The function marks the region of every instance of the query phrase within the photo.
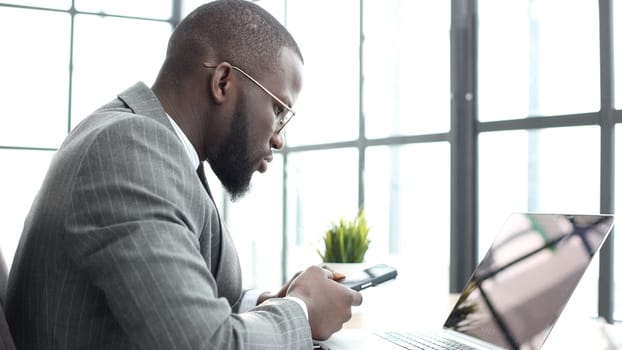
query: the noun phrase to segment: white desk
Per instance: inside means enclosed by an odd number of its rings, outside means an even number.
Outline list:
[[[387,342],[376,336],[369,336],[372,331],[393,330],[432,330],[441,328],[455,302],[457,295],[430,294],[426,295],[424,291],[413,290],[405,291],[398,277],[396,281],[362,291],[364,299],[362,305],[353,309],[353,318],[344,325],[344,329],[336,333],[327,341],[323,343],[332,350],[357,349],[404,349],[398,346],[393,347]],[[544,345],[543,350],[566,349],[583,349],[598,350],[613,349],[603,334],[600,323],[588,317],[578,316],[570,304],[560,318]]]

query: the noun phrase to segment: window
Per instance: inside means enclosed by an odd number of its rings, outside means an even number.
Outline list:
[[[171,12],[173,7],[171,0],[133,0],[130,2],[122,0],[74,0],[76,9],[81,12],[100,13],[111,15],[115,15],[147,18],[154,19],[167,20],[171,18],[172,14]]]
[[[449,164],[449,144],[445,142],[411,144],[396,146],[379,146],[369,147],[366,152],[365,186],[366,210],[368,220],[373,229],[369,235],[371,242],[367,259],[390,263],[398,269],[402,283],[422,293],[445,293],[449,286],[449,201],[450,195]],[[416,281],[426,281],[425,288]]]
[[[599,213],[599,180],[600,158],[593,156],[599,154],[599,129],[594,126],[579,127],[555,128],[539,130],[522,130],[485,133],[480,135],[479,198],[479,220],[480,224],[479,245],[480,259],[484,255],[509,214],[515,212],[571,213]],[[585,316],[590,317],[597,315],[598,257],[594,261],[573,296],[571,305]]]
[[[74,66],[72,97],[72,115],[71,122],[73,128],[95,109],[114,99],[116,95],[140,80],[150,86],[154,81],[165,56],[167,42],[171,31],[170,23],[111,17],[102,17],[90,15],[77,15],[75,19],[74,40]]]
[[[1,204],[3,211],[2,248],[9,267],[25,220],[33,199],[42,182],[51,158],[71,128],[95,109],[111,100],[121,91],[140,79],[151,85],[164,57],[167,41],[171,31],[171,1],[145,1],[132,7],[122,1],[76,1],[76,8],[71,8],[71,1],[52,0],[38,1],[32,0],[0,5],[0,31],[17,35],[2,35],[0,39],[4,54],[0,56],[0,93],[3,97],[3,114],[0,132],[0,161],[4,164],[0,179],[4,199]],[[142,16],[142,19],[122,18],[115,15]],[[31,30],[34,22],[38,30]]]
[[[287,209],[288,257],[289,275],[312,264],[318,264],[322,262],[314,249],[321,247],[323,235],[333,222],[338,222],[341,216],[352,218],[356,216],[358,208],[357,203],[358,183],[357,179],[358,163],[357,149],[352,148],[302,152],[291,153],[288,158],[287,173],[287,197],[286,201]]]
[[[521,1],[501,5],[497,1],[481,0],[477,6],[479,24],[477,78],[478,90],[479,168],[479,253],[484,254],[508,212],[521,211],[577,213],[598,213],[613,205],[613,192],[601,187],[601,182],[609,176],[604,170],[609,164],[600,163],[614,148],[608,138],[601,138],[601,120],[606,120],[611,113],[617,123],[622,121],[619,112],[606,105],[601,106],[602,97],[612,92],[606,87],[619,80],[620,55],[614,55],[614,78],[609,67],[601,67],[601,56],[608,53],[599,37],[612,28],[599,18],[599,6],[605,6],[607,2],[597,2],[549,0]],[[598,279],[612,280],[613,276],[599,276],[599,264],[595,260],[573,298],[573,304],[589,316],[597,316]],[[619,53],[620,28],[613,28],[614,51]],[[620,319],[620,287],[617,291],[615,317]],[[615,106],[620,106],[620,89],[616,87]],[[613,24],[621,16],[613,11]],[[618,242],[614,250],[619,256],[621,250]],[[603,122],[604,133],[612,127]],[[612,6],[619,6],[619,0],[614,0]]]
[[[480,203],[480,232],[479,253],[484,254],[508,215],[513,212],[588,213],[599,213],[599,180],[600,158],[595,156],[599,153],[599,129],[593,126],[580,127],[556,128],[538,130],[520,130],[484,133],[480,135],[479,197]]]
[[[3,110],[2,125],[0,129],[0,142],[1,146],[51,148],[57,147],[66,135],[67,129],[69,78],[68,74],[70,38],[70,17],[67,13],[0,7],[0,30],[4,33],[20,33],[20,35],[3,35],[0,39],[4,54],[0,55],[0,93],[3,98],[2,106]],[[32,23],[36,23],[42,30],[31,30]],[[24,42],[30,43],[24,46]]]
[[[451,248],[464,244],[453,225],[462,205],[473,205],[478,228],[469,241],[479,235],[478,250],[482,254],[511,211],[600,212],[604,204],[622,208],[622,146],[617,126],[622,118],[622,0],[583,1],[577,0],[481,1],[366,0],[318,1],[256,0],[293,32],[305,58],[305,86],[295,106],[298,115],[286,130],[287,147],[276,155],[268,173],[255,176],[249,196],[231,204],[214,175],[208,174],[212,190],[239,251],[246,286],[275,289],[295,271],[320,261],[316,251],[328,226],[341,217],[353,216],[364,206],[372,231],[368,260],[394,263],[404,279],[410,273],[438,279],[433,291],[446,292]],[[19,35],[1,35],[0,84],[4,115],[0,132],[0,158],[6,170],[0,174],[0,185],[5,195],[2,242],[9,265],[27,212],[54,152],[69,131],[87,115],[139,79],[151,85],[162,62],[172,26],[204,0],[118,1],[23,0],[0,4],[0,31]],[[450,93],[456,86],[472,88],[476,109],[473,134],[461,135],[451,124],[464,117]],[[465,31],[477,38],[452,51],[452,15],[465,6],[477,17],[477,26]],[[601,276],[595,263],[574,299],[584,313],[595,314],[596,279],[612,280],[614,276]],[[477,192],[456,203],[451,201],[457,180],[463,176],[475,178]],[[614,316],[622,320],[622,283],[617,272]],[[622,271],[622,239],[614,241],[616,271]],[[599,19],[599,5],[613,7],[611,23]],[[604,171],[615,148],[615,177],[612,181]],[[457,81],[456,64],[466,71],[469,81]],[[601,123],[607,132],[615,129],[615,144],[601,133]],[[609,31],[613,32],[611,51],[601,37]],[[610,93],[616,109],[600,105]],[[466,52],[476,52],[476,62],[462,61]],[[478,146],[474,153],[460,147],[472,141]],[[615,182],[616,194],[607,192],[609,182]],[[474,160],[462,167],[455,166],[460,159]],[[614,68],[600,66],[609,57]],[[45,30],[31,31],[32,22]],[[471,262],[451,260],[451,266]]]
[[[449,95],[449,49],[450,5],[449,1],[436,1],[432,2],[390,0],[392,1],[365,1],[363,12],[364,31],[363,52],[364,77],[362,102],[365,119],[366,138],[382,138],[390,136],[441,133],[449,131],[450,112]]]
[[[581,113],[598,111],[600,107],[599,73],[598,2],[552,0],[548,1],[515,1],[507,4],[491,0],[479,1],[479,66],[479,120],[484,121]],[[560,16],[560,8],[564,9]]]
[[[256,185],[266,176],[273,176],[276,167],[254,178],[252,192],[237,203],[227,204],[227,217],[234,239],[243,239],[241,256],[248,255],[272,266],[273,271],[279,267],[272,257],[282,253],[285,268],[283,279],[311,264],[321,263],[315,249],[322,246],[322,237],[331,224],[343,217],[354,217],[363,201],[371,227],[369,261],[391,262],[403,271],[435,278],[431,290],[444,292],[448,285],[447,274],[449,263],[449,150],[446,133],[449,127],[449,2],[430,3],[394,0],[380,4],[374,1],[298,2],[279,0],[257,2],[285,24],[296,38],[305,59],[305,86],[296,104],[297,118],[286,130],[287,147],[283,152],[283,192],[272,190],[270,198]],[[256,228],[265,224],[267,214],[270,218],[270,229],[256,237],[236,229],[235,224],[252,217]],[[285,202],[274,202],[272,209],[282,208],[282,216],[273,211],[261,215],[247,202],[280,200],[281,195]],[[265,286],[270,277],[257,277],[250,271],[245,271],[258,285]],[[283,216],[282,240],[271,231]],[[438,267],[412,270],[411,266],[425,266],[426,259]],[[366,124],[365,133],[361,135],[360,122],[363,117]],[[434,142],[424,143],[415,138],[421,135]],[[430,257],[430,249],[444,252]],[[417,14],[417,21],[409,20],[411,14]],[[428,54],[417,54],[425,46]],[[319,17],[323,18],[321,27],[316,24]]]
[[[359,0],[344,0],[340,1],[319,0],[315,1],[289,1],[287,5],[287,26],[299,45],[305,61],[304,87],[296,103],[298,113],[295,123],[288,125],[287,142],[289,146],[354,140],[358,137],[359,101],[359,26]],[[317,21],[321,17],[321,26]]]

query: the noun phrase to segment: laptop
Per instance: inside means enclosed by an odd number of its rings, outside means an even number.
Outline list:
[[[443,325],[438,331],[386,332],[379,333],[355,332],[356,337],[348,339],[347,330],[339,332],[326,342],[320,344],[326,349],[474,349],[503,349],[536,350],[541,348],[591,261],[602,245],[612,229],[614,219],[612,215],[582,215],[523,213],[514,213],[509,216],[484,257],[473,273]]]

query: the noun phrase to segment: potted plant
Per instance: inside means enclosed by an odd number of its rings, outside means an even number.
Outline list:
[[[346,220],[342,217],[338,223],[333,223],[324,235],[324,251],[317,250],[318,254],[326,265],[337,271],[344,272],[353,268],[358,269],[365,261],[365,255],[368,249],[370,241],[368,238],[369,227],[366,220],[364,211],[360,210],[354,220]],[[357,264],[353,267],[348,267],[344,264]]]

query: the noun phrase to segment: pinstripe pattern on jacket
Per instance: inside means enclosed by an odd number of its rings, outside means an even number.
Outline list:
[[[73,130],[56,153],[40,190],[25,221],[24,229],[10,275],[7,299],[7,318],[19,349],[304,349],[311,348],[310,330],[303,311],[294,301],[279,299],[266,302],[249,312],[237,314],[232,309],[242,294],[239,261],[229,233],[220,224],[215,206],[208,196],[157,98],[145,84],[138,83],[92,114]],[[216,267],[210,259],[215,253],[220,256]]]

